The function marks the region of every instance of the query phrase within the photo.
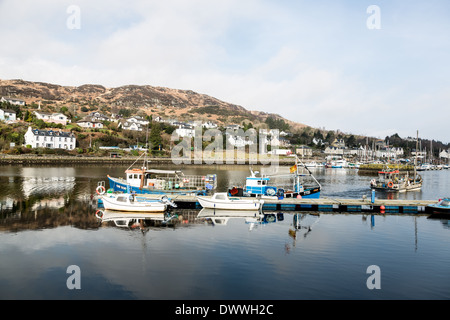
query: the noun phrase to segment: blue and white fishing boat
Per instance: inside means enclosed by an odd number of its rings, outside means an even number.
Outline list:
[[[165,194],[173,196],[178,195],[206,195],[214,191],[217,186],[217,178],[216,174],[200,175],[185,175],[181,170],[169,170],[149,169],[145,166],[138,168],[130,169],[131,165],[125,172],[126,176],[125,179],[108,176],[109,184],[113,192],[127,192],[139,194]]]
[[[446,197],[448,198],[439,199],[439,200],[437,203],[433,204],[427,206],[431,211],[433,214],[450,214],[450,197]]]
[[[242,191],[235,187],[229,190],[230,195],[246,196],[268,198],[276,198],[280,199],[285,198],[320,198],[321,185],[308,168],[296,158],[296,164],[290,168],[290,174],[264,175],[257,175],[260,173],[251,171],[251,176],[247,177],[245,187]]]

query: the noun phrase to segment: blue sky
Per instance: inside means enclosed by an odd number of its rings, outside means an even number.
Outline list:
[[[64,85],[99,84],[109,87],[131,84],[144,84],[194,90],[249,109],[277,113],[289,119],[316,127],[383,138],[396,133],[403,137],[415,136],[417,129],[421,137],[450,142],[448,126],[450,93],[450,1],[277,1],[235,0],[219,1],[191,0],[145,1],[141,0],[119,1],[62,1],[0,0],[0,37],[6,45],[0,51],[0,78],[50,82]],[[66,22],[73,16],[66,11],[72,4],[79,8],[80,29],[69,29]],[[380,29],[368,29],[366,22],[373,15],[366,10],[371,5],[378,5]]]

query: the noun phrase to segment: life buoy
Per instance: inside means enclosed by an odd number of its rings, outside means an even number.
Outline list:
[[[391,180],[388,184],[388,187],[391,188],[393,187],[393,183]]]
[[[100,185],[100,187],[99,185],[96,189],[96,193],[99,195],[103,195],[106,191],[105,187]]]
[[[96,217],[100,219],[102,219],[103,215],[103,211],[101,210],[97,210],[95,214]]]

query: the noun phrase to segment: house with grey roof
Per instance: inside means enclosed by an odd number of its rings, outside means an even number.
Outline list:
[[[14,98],[2,97],[0,100],[0,102],[7,102],[13,105],[25,106],[25,101],[20,99]]]
[[[76,146],[76,138],[74,134],[70,132],[66,132],[59,130],[46,130],[32,129],[30,126],[24,136],[25,140],[25,145],[29,145],[33,148],[44,147],[42,148],[60,149],[73,150]]]

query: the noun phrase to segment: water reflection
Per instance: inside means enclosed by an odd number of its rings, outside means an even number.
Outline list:
[[[264,224],[271,223],[284,220],[284,213],[262,213],[257,210],[253,211],[251,210],[247,211],[231,210],[219,210],[204,208],[198,213],[197,220],[204,223],[215,226],[224,226],[228,224],[229,220],[240,220],[249,226],[249,230],[253,229],[259,225]]]
[[[68,198],[61,197],[53,198],[41,198],[31,197],[25,200],[14,201],[10,202],[6,205],[2,205],[0,213],[0,231],[18,232],[24,230],[35,230],[60,227],[65,226],[71,226],[82,229],[95,229],[99,226],[94,214],[96,209],[96,201],[72,201]]]
[[[95,215],[101,225],[106,227],[111,226],[129,230],[131,231],[138,230],[144,233],[153,227],[174,227],[181,224],[189,224],[189,216],[193,214],[190,210],[184,210],[177,213],[171,212],[152,213],[132,212],[124,212],[108,210],[102,210],[100,209],[95,212]]]
[[[21,172],[23,197],[27,198],[33,195],[54,194],[64,194],[72,192],[75,186],[75,169],[68,167],[36,168],[30,167],[32,168],[22,168]]]

